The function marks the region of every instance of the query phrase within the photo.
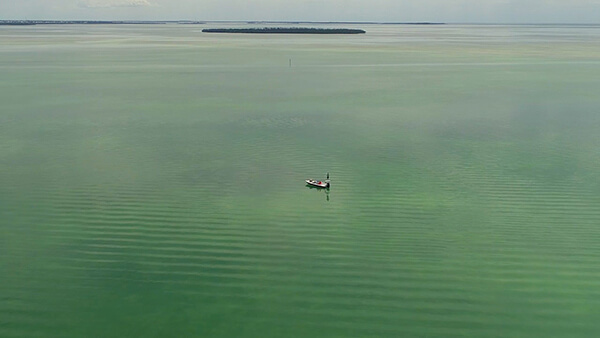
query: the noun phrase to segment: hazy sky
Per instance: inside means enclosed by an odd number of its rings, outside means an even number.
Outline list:
[[[299,0],[289,1],[283,0],[0,0],[0,19],[83,19],[106,20],[266,20],[319,21],[380,21],[401,22],[428,21],[458,23],[600,23],[600,0]]]

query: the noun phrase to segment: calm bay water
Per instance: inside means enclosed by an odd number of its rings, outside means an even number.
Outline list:
[[[594,337],[600,330],[600,27],[550,26],[420,26],[366,25],[367,35],[347,36],[208,35],[199,31],[209,25],[114,26],[45,26],[0,27],[0,337],[544,337]],[[333,185],[329,193],[304,186],[304,178],[322,178],[330,171]]]

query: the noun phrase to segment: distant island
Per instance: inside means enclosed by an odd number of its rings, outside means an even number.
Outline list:
[[[362,34],[366,33],[364,30],[358,29],[330,28],[307,28],[295,27],[291,28],[283,27],[275,27],[273,28],[227,28],[207,29],[203,29],[202,32],[209,33],[239,33],[262,34]]]

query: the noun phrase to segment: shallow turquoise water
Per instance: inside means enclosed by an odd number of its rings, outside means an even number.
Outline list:
[[[199,26],[57,26],[5,27],[0,29],[0,262],[0,337],[182,337],[274,337],[523,336],[590,337],[600,330],[599,246],[600,138],[600,31],[597,27],[511,26],[367,26],[365,36],[270,36],[201,34]],[[304,187],[304,178],[322,178],[330,171],[333,185],[329,193]]]

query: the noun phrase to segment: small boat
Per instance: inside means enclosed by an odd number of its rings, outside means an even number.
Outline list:
[[[304,181],[308,184],[307,185],[320,188],[329,188],[330,186],[329,173],[327,173],[327,178],[325,181],[321,181],[312,179],[308,179]]]

